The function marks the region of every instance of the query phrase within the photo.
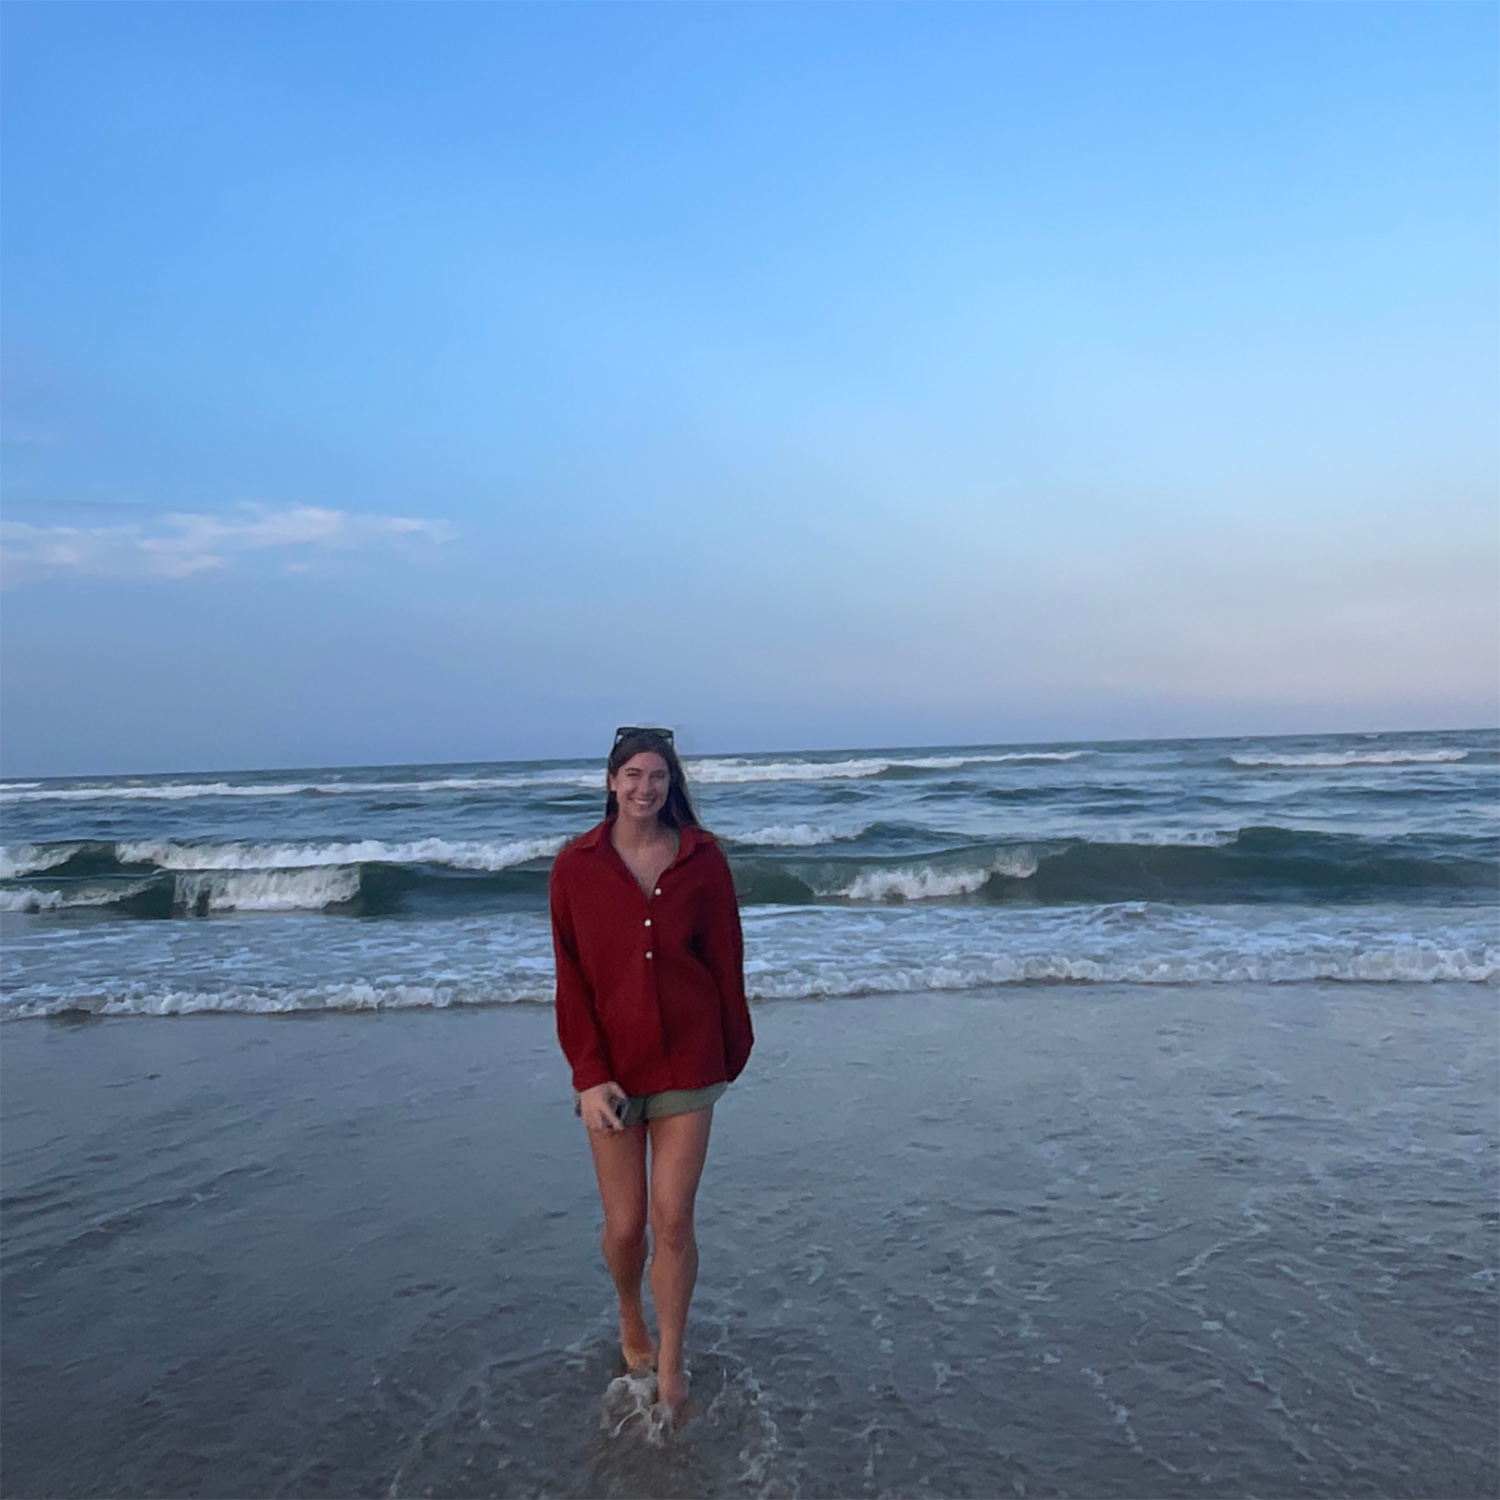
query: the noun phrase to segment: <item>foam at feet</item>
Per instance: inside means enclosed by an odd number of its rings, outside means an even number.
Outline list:
[[[600,1430],[611,1438],[636,1437],[653,1446],[661,1447],[674,1425],[670,1410],[659,1399],[656,1373],[648,1370],[636,1370],[611,1380],[602,1402],[599,1421]]]
[[[343,1490],[398,1495],[436,1494],[460,1500],[501,1495],[581,1494],[623,1500],[650,1494],[661,1500],[699,1500],[705,1494],[745,1500],[796,1493],[795,1474],[785,1466],[779,1431],[753,1375],[741,1360],[726,1352],[701,1352],[692,1361],[694,1395],[676,1426],[656,1397],[656,1376],[647,1370],[613,1378],[620,1350],[613,1329],[589,1333],[572,1345],[500,1359],[492,1357],[497,1325],[516,1314],[488,1309],[466,1320],[436,1314],[382,1362],[368,1391],[333,1417],[319,1443],[287,1481],[285,1493],[328,1493],[335,1474]]]

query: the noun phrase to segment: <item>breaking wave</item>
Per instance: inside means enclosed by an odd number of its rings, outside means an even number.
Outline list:
[[[567,842],[562,836],[504,841],[451,841],[435,838],[402,843],[368,840],[322,844],[251,844],[199,845],[165,841],[124,841],[115,846],[115,858],[122,864],[152,864],[167,870],[280,870],[375,863],[444,865],[459,870],[500,871],[553,855]]]
[[[13,847],[0,847],[0,879],[10,880],[22,875],[41,872],[65,863],[81,848],[83,844],[70,842],[45,845],[25,844]]]
[[[768,761],[745,758],[711,758],[686,763],[685,770],[691,783],[702,785],[789,781],[821,781],[880,777],[892,771],[949,770],[972,764],[985,764],[1070,761],[1092,753],[1084,750],[957,754],[934,756],[868,755],[829,761],[808,760],[800,758]]]
[[[1014,901],[1047,903],[1160,901],[1208,904],[1275,901],[1321,903],[1381,899],[1486,901],[1500,894],[1500,860],[1493,840],[1382,841],[1269,827],[1244,829],[1209,839],[1197,836],[1112,843],[1062,839],[1001,845],[968,845],[909,860],[751,855],[736,862],[736,881],[746,903],[807,904],[834,899],[857,902]]]
[[[270,799],[312,796],[380,796],[442,792],[464,792],[505,791],[550,786],[598,788],[602,783],[601,773],[568,770],[492,777],[450,777],[410,781],[262,782],[238,782],[107,783],[64,787],[9,783],[0,788],[0,800],[19,802],[56,801],[181,801],[202,798],[247,798]]]
[[[1053,904],[1147,900],[1184,903],[1299,901],[1313,905],[1374,899],[1492,901],[1500,894],[1500,851],[1492,838],[1410,837],[1385,840],[1271,827],[1207,834],[1200,830],[1142,832],[1117,843],[1068,838],[1002,843],[963,840],[904,825],[878,824],[841,832],[833,825],[787,824],[755,830],[731,841],[737,887],[743,904],[1014,902]],[[545,904],[548,861],[565,840],[561,836],[518,840],[195,844],[164,840],[23,845],[7,852],[5,869],[27,878],[24,885],[0,884],[4,910],[37,912],[92,905],[139,917],[266,911],[378,915],[416,907],[432,913]],[[901,858],[890,851],[893,840],[930,850]]]
[[[813,847],[837,842],[859,840],[868,830],[870,824],[854,829],[846,829],[831,825],[818,825],[801,823],[774,825],[724,836],[728,841],[741,846],[780,847]]]
[[[1016,880],[1026,880],[1035,874],[1039,866],[1038,856],[1023,846],[1005,850],[984,866],[976,867],[939,868],[928,865],[911,868],[893,868],[879,867],[862,871],[846,886],[828,894],[842,894],[852,901],[925,901],[970,895],[983,889],[996,874]]]
[[[174,908],[202,915],[215,912],[247,911],[262,912],[319,912],[351,903],[361,895],[361,872],[358,866],[335,866],[310,869],[232,870],[179,871],[174,880]]]
[[[63,888],[42,889],[23,885],[0,888],[0,911],[34,913],[59,910],[66,907],[103,907],[130,903],[150,889],[151,881],[84,884]]]
[[[295,912],[375,915],[397,910],[409,900],[461,909],[476,902],[507,905],[519,897],[534,904],[545,899],[546,868],[538,868],[566,842],[561,836],[505,841],[449,841],[435,838],[398,844],[372,840],[321,844],[191,844],[168,840],[84,841],[18,847],[5,852],[6,883],[0,885],[0,911],[39,913],[94,906],[121,915],[151,919],[236,912]],[[20,874],[28,878],[26,884],[11,884]]]

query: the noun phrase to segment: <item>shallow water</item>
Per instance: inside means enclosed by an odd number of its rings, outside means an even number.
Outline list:
[[[1246,987],[1014,986],[975,994],[762,1005],[753,1067],[719,1107],[699,1215],[703,1270],[690,1336],[697,1417],[661,1444],[620,1406],[593,1187],[545,1009],[305,1018],[218,1017],[10,1025],[5,1042],[4,1479],[12,1495],[1156,1495],[1489,1496],[1497,1489],[1496,1013],[1488,986]]]

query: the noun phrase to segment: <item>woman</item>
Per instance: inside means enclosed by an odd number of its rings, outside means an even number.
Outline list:
[[[744,1068],[754,1042],[743,982],[741,929],[730,867],[714,839],[698,825],[669,730],[619,729],[608,762],[605,820],[559,853],[551,876],[551,905],[557,976],[556,1015],[560,1041],[571,1066],[579,1113],[587,1129],[604,1210],[603,1253],[618,1292],[622,1351],[627,1370],[656,1365],[659,1398],[676,1416],[687,1396],[682,1344],[698,1265],[693,1219],[695,1198],[708,1144],[714,1103]],[[659,1349],[653,1350],[640,1301],[648,1222],[653,1245],[650,1280],[659,1328]]]

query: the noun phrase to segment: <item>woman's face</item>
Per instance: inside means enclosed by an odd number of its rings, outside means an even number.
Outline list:
[[[643,751],[633,756],[608,778],[608,788],[616,795],[621,817],[642,820],[655,819],[665,805],[669,787],[670,775],[665,759],[655,751]]]

